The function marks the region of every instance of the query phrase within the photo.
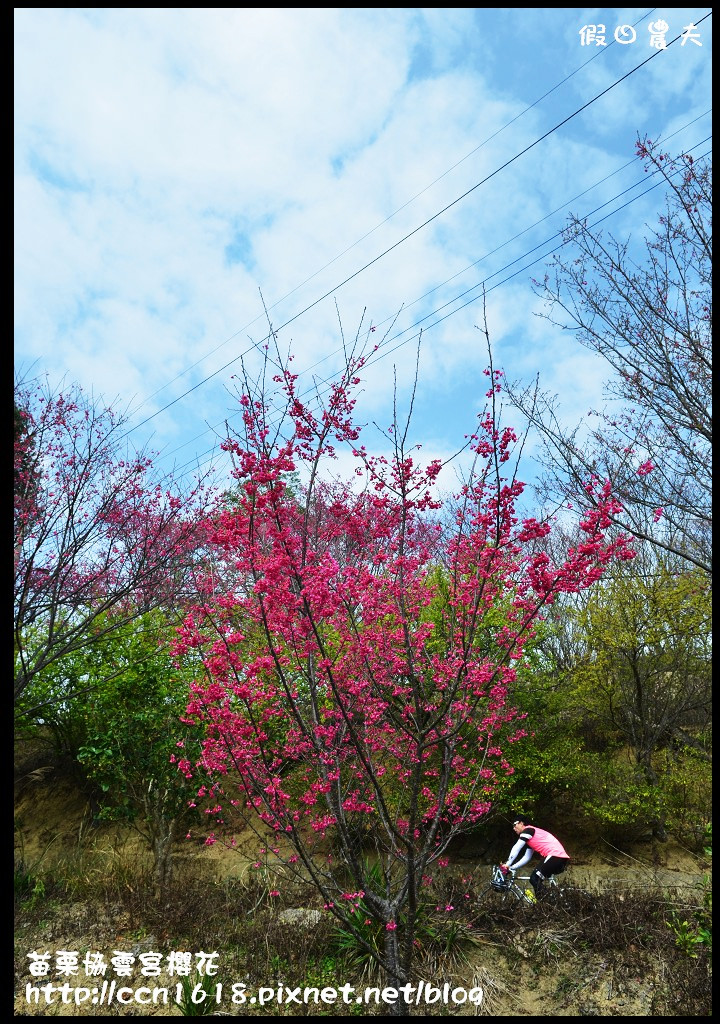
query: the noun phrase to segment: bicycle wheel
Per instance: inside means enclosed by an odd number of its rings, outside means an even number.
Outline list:
[[[521,887],[517,882],[513,882],[509,887],[506,895],[523,904],[530,904],[534,902],[532,890],[530,890],[530,895],[528,895],[526,890]]]
[[[566,889],[552,875],[551,879],[545,880],[541,887],[539,898],[543,903],[550,903],[559,906],[564,902],[564,897],[566,893]]]
[[[517,886],[509,885],[504,890],[500,890],[491,884],[489,882],[477,898],[477,903],[489,906],[494,903],[503,904],[509,900],[513,901],[522,898],[521,891],[517,890]]]
[[[485,901],[489,893],[493,893],[496,895],[492,886],[489,882],[485,887],[480,893],[477,898],[477,904],[481,903]]]

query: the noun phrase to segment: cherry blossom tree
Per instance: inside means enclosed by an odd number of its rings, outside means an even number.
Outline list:
[[[67,655],[104,642],[115,631],[154,607],[172,608],[189,585],[203,533],[211,493],[198,483],[182,492],[171,478],[157,472],[149,452],[133,452],[123,446],[125,418],[87,398],[77,385],[57,392],[42,381],[20,381],[15,386],[14,492],[14,592],[15,698],[16,702],[44,670],[56,669]]]
[[[236,568],[234,587],[199,604],[185,619],[176,644],[176,657],[201,657],[205,674],[192,685],[187,719],[205,724],[206,738],[200,762],[179,756],[180,769],[187,775],[208,771],[215,782],[202,790],[218,823],[208,842],[227,841],[234,814],[250,817],[274,869],[292,869],[315,886],[329,912],[379,961],[389,985],[402,993],[392,1012],[406,1015],[423,886],[443,862],[453,838],[480,822],[490,809],[496,781],[512,771],[512,746],[525,732],[506,696],[536,619],[558,594],[584,589],[600,578],[611,559],[633,557],[625,537],[604,535],[617,508],[606,485],[587,484],[594,494],[593,506],[581,522],[583,540],[555,564],[541,549],[551,524],[517,517],[515,507],[524,487],[510,471],[516,436],[496,422],[500,373],[489,368],[488,406],[469,442],[475,462],[455,505],[452,530],[439,527],[438,460],[425,465],[408,445],[409,424],[393,423],[386,435],[389,455],[370,455],[354,422],[353,390],[359,383],[365,358],[350,352],[345,371],[320,405],[300,399],[296,378],[286,366],[275,379],[287,398],[283,416],[271,413],[262,386],[246,387],[241,397],[244,432],[226,443],[236,465],[237,501],[214,520],[210,539]],[[327,470],[340,445],[348,446],[356,461],[355,483],[332,481]],[[373,922],[384,938],[380,949],[368,943],[363,926]],[[288,476],[297,472],[300,486],[287,487]]]
[[[711,573],[712,417],[711,337],[712,271],[711,163],[685,154],[673,159],[645,139],[637,147],[646,167],[666,185],[666,208],[637,256],[631,238],[609,239],[582,220],[573,217],[565,233],[565,244],[537,288],[548,304],[547,318],[560,328],[574,330],[579,343],[603,357],[610,373],[606,386],[607,408],[591,412],[584,428],[567,429],[563,424],[559,399],[541,390],[539,381],[531,388],[512,387],[511,398],[542,436],[544,475],[540,492],[549,502],[574,502],[584,509],[590,504],[583,484],[591,475],[609,479],[622,508],[613,521],[636,536]]]

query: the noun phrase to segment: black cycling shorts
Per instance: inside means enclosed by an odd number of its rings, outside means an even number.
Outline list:
[[[536,869],[546,880],[554,875],[559,875],[565,871],[569,863],[569,859],[555,856],[551,857]]]

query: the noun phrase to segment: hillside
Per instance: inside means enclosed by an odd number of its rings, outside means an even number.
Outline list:
[[[218,950],[225,990],[216,1011],[224,1014],[327,1015],[329,1007],[231,1005],[232,983],[246,985],[248,994],[264,986],[313,984],[338,987],[348,981],[348,963],[334,950],[331,923],[314,909],[311,895],[287,892],[273,900],[253,870],[258,844],[250,833],[239,837],[238,848],[206,847],[192,838],[176,855],[175,882],[162,901],[155,899],[149,879],[149,861],[141,841],[127,828],[94,824],[88,803],[67,779],[43,772],[25,779],[16,794],[16,864],[24,874],[17,894],[15,943],[16,1015],[178,1015],[177,1005],[138,1006],[28,1005],[25,986],[42,984],[30,974],[30,952],[77,951],[83,957],[88,950],[106,954],[183,950]],[[686,920],[700,901],[710,862],[674,844],[637,844],[624,850],[597,838],[590,844],[565,831],[574,859],[566,881],[571,888],[561,906],[507,907],[492,900],[476,904],[493,857],[470,839],[453,856],[443,891],[458,893],[459,879],[472,898],[458,916],[459,937],[443,932],[444,950],[428,944],[425,981],[484,989],[481,1007],[429,1005],[415,1009],[417,1015],[579,1015],[654,1016],[710,1013],[709,961],[689,957],[678,948],[668,924],[673,911]],[[372,1016],[383,1008],[350,1006],[348,1011]],[[161,975],[152,985],[165,981],[173,993],[178,982]],[[135,977],[126,983],[137,988],[150,980]],[[93,981],[71,979],[77,988]]]

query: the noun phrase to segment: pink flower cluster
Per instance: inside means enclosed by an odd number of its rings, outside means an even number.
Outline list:
[[[592,507],[580,524],[582,539],[558,560],[545,542],[551,525],[515,513],[524,485],[502,475],[517,441],[512,430],[499,428],[488,412],[470,440],[479,467],[458,496],[452,529],[438,519],[437,461],[424,468],[407,454],[397,433],[395,458],[371,457],[359,442],[349,385],[359,368],[352,365],[319,413],[299,399],[294,375],[282,374],[289,428],[271,434],[267,408],[246,396],[243,402],[244,439],[225,443],[237,466],[238,485],[233,504],[208,523],[207,538],[217,561],[226,563],[227,588],[193,609],[178,632],[175,654],[203,664],[187,708],[187,718],[205,725],[202,769],[238,787],[247,807],[296,850],[316,859],[314,844],[333,834],[343,851],[342,865],[352,858],[359,836],[372,835],[399,866],[413,864],[419,884],[429,863],[448,866],[439,841],[488,814],[497,783],[514,770],[504,750],[527,734],[506,698],[539,616],[559,594],[579,592],[598,580],[612,560],[634,557],[627,538],[606,536],[618,507],[607,486],[591,481]],[[357,910],[361,899],[390,932],[398,926],[395,907],[357,878],[355,891],[327,889],[343,895],[325,906]],[[340,442],[350,447],[370,485],[363,490],[323,480],[319,471]],[[492,395],[502,385],[498,374],[492,375]],[[295,473],[309,483],[288,485]],[[194,766],[182,760],[180,769],[191,774]],[[325,854],[325,873],[334,869]]]

